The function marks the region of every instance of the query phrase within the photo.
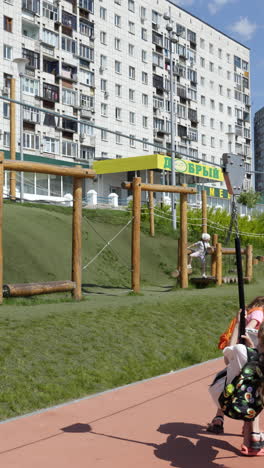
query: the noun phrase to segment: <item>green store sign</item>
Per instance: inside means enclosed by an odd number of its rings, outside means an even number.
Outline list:
[[[192,162],[187,160],[181,159],[175,159],[175,171],[178,172],[199,177],[211,179],[218,181],[223,181],[222,169],[211,166]],[[171,157],[164,156],[164,165],[163,170],[171,170]]]

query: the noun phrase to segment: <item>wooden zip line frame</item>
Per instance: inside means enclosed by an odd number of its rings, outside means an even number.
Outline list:
[[[131,277],[131,289],[135,292],[140,292],[140,237],[141,215],[141,191],[157,192],[180,193],[180,250],[182,254],[180,256],[180,284],[181,288],[188,288],[187,255],[187,195],[197,193],[197,189],[191,187],[187,187],[183,184],[182,186],[173,186],[157,184],[150,184],[142,183],[141,177],[135,177],[132,182],[123,182],[121,187],[128,190],[132,190],[133,196],[133,205],[132,214],[133,218],[132,223],[132,240],[131,263],[132,270]]]
[[[81,300],[82,296],[81,286],[82,288],[82,182],[83,178],[94,178],[96,174],[94,170],[88,169],[84,169],[79,166],[71,167],[65,167],[55,166],[47,164],[12,160],[4,160],[4,153],[0,151],[0,304],[3,304],[3,196],[4,174],[5,170],[21,172],[31,172],[73,177],[73,204],[72,227],[72,266],[71,281],[59,281],[44,283],[34,283],[11,285],[6,285],[7,290],[9,287],[10,294],[15,296],[22,295],[30,295],[48,293],[54,292],[71,291],[75,300]]]

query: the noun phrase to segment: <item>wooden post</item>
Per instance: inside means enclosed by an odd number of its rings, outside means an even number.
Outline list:
[[[135,177],[132,182],[133,196],[133,210],[132,233],[132,256],[131,260],[132,272],[132,290],[135,292],[140,292],[140,235],[141,213],[141,177]]]
[[[188,288],[188,281],[187,258],[187,194],[181,193],[180,196],[180,276],[181,288]]]
[[[246,248],[246,270],[245,275],[248,279],[248,281],[250,281],[252,280],[253,272],[253,249],[252,245],[247,245]]]
[[[82,178],[74,177],[73,186],[73,208],[72,231],[72,281],[76,283],[76,286],[73,292],[73,297],[77,300],[81,300],[82,296],[82,231]]]
[[[202,190],[202,233],[207,233],[207,194],[206,190]]]
[[[3,164],[4,158],[4,153],[0,151],[0,304],[2,304],[3,300],[3,195],[4,175],[4,168]]]
[[[16,106],[14,102],[10,102],[10,160],[16,160]],[[14,201],[16,200],[16,172],[11,170],[10,175],[10,199]],[[16,80],[13,78],[11,78],[10,83],[10,98],[14,100],[16,99]]]
[[[222,285],[222,245],[221,243],[217,243],[216,246],[216,283],[218,286]]]
[[[211,256],[211,276],[214,277],[216,276],[216,250],[214,250],[214,251]],[[218,234],[213,234],[212,243],[212,245],[215,249],[216,247],[218,240]]]
[[[149,209],[150,227],[150,236],[153,237],[154,237],[155,233],[154,214],[154,193],[151,191],[148,192],[149,196]],[[149,172],[149,183],[152,184],[154,183],[154,171],[152,170],[150,171]]]

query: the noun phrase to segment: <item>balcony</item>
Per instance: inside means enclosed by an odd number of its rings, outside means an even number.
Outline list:
[[[22,57],[28,60],[28,65],[27,63],[26,68],[33,70],[40,69],[40,55],[38,52],[34,52],[30,50],[23,48],[22,51]]]
[[[78,125],[76,121],[67,119],[66,118],[62,118],[62,121],[58,124],[57,129],[58,130],[65,132],[72,133],[77,133],[77,131]]]
[[[181,97],[179,98],[187,99],[187,92],[185,87],[177,87],[177,96]]]
[[[40,0],[22,0],[22,10],[23,10],[30,13],[34,15],[39,15],[40,13]]]
[[[77,82],[78,80],[77,71],[77,67],[74,67],[63,65],[61,71],[57,73],[56,78],[71,82]]]
[[[80,117],[83,118],[91,119],[91,118],[94,113],[94,108],[81,108],[80,111]]]
[[[44,83],[43,86],[43,95],[42,99],[48,101],[55,102],[59,102],[59,87],[57,86],[46,83]]]
[[[198,123],[198,121],[197,112],[195,110],[189,109],[188,110],[188,118],[191,122]]]

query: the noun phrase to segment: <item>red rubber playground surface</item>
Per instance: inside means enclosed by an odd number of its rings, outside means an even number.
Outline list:
[[[0,468],[122,468],[142,468],[171,467],[191,468],[240,467],[251,468],[263,466],[264,457],[241,457],[240,452],[242,423],[228,419],[225,422],[225,435],[218,436],[204,432],[206,424],[212,418],[215,408],[209,397],[207,390],[214,374],[223,367],[223,359],[218,359],[179,371],[148,380],[22,417],[4,422],[0,424]]]

